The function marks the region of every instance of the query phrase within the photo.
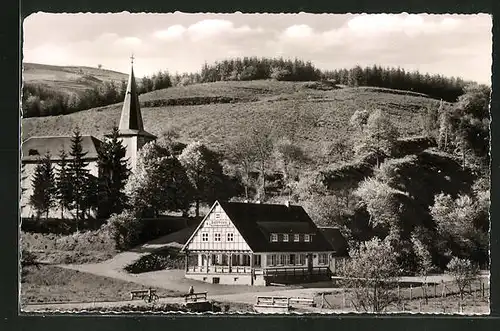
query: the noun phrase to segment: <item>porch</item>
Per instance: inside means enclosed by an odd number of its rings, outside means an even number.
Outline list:
[[[251,274],[252,272],[255,274],[262,274],[261,265],[261,256],[249,253],[237,252],[203,252],[201,253],[190,254],[186,256],[186,273],[222,273]]]

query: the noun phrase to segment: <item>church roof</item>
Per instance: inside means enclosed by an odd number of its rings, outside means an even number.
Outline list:
[[[295,205],[267,204],[244,203],[230,202],[218,202],[222,208],[253,252],[331,252],[336,250],[332,245],[325,237],[302,207]],[[293,237],[287,242],[280,241],[271,243],[270,238],[271,233],[284,234],[309,234],[313,236],[311,242],[293,242]],[[203,222],[199,225],[202,226]]]
[[[120,135],[131,136],[140,135],[149,137],[156,138],[155,136],[145,131],[144,129],[137,88],[133,67],[131,65],[131,72],[129,78],[124,100],[122,110],[119,126],[119,131]]]
[[[62,148],[67,153],[67,159],[71,159],[70,153],[71,149],[71,136],[50,136],[36,137],[36,136],[28,139],[22,143],[22,162],[37,162],[41,158],[43,158],[46,153],[50,153],[52,160],[56,161],[60,160],[59,155]],[[92,161],[97,160],[98,156],[97,152],[102,142],[94,136],[87,135],[82,137],[82,150],[87,153],[84,159],[88,161]]]

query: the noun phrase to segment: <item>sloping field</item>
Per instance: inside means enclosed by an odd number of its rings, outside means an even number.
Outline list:
[[[145,130],[160,136],[169,125],[177,128],[184,142],[202,140],[214,148],[222,151],[249,126],[260,123],[271,125],[295,140],[312,155],[321,152],[325,145],[335,139],[352,139],[353,131],[347,126],[350,116],[357,110],[372,110],[378,108],[384,110],[397,126],[402,136],[419,135],[422,131],[421,119],[428,107],[438,107],[438,101],[420,96],[395,94],[362,88],[345,88],[325,91],[307,88],[307,83],[267,81],[253,81],[251,82],[219,82],[172,88],[152,92],[139,96],[142,103],[152,100],[161,100],[221,96],[240,99],[244,101],[233,103],[214,103],[142,108]],[[78,125],[84,134],[90,134],[100,137],[109,132],[113,126],[118,124],[121,108],[121,104],[117,104],[60,116],[24,119],[22,130],[23,140],[32,136],[49,135],[70,135]]]
[[[99,84],[108,81],[120,82],[128,79],[128,75],[126,74],[109,70],[88,67],[70,66],[57,66],[29,63],[23,63],[23,78],[24,82],[41,84],[69,92],[80,92]]]

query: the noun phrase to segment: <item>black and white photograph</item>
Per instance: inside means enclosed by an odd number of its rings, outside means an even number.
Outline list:
[[[492,17],[487,14],[299,14],[135,13],[36,13],[23,20],[19,198],[19,304],[21,313],[290,314],[395,314],[490,315],[490,110],[492,51]]]

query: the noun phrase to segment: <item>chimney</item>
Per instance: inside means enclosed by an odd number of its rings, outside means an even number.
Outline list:
[[[286,207],[290,207],[290,203],[289,200],[286,200],[285,203]]]

